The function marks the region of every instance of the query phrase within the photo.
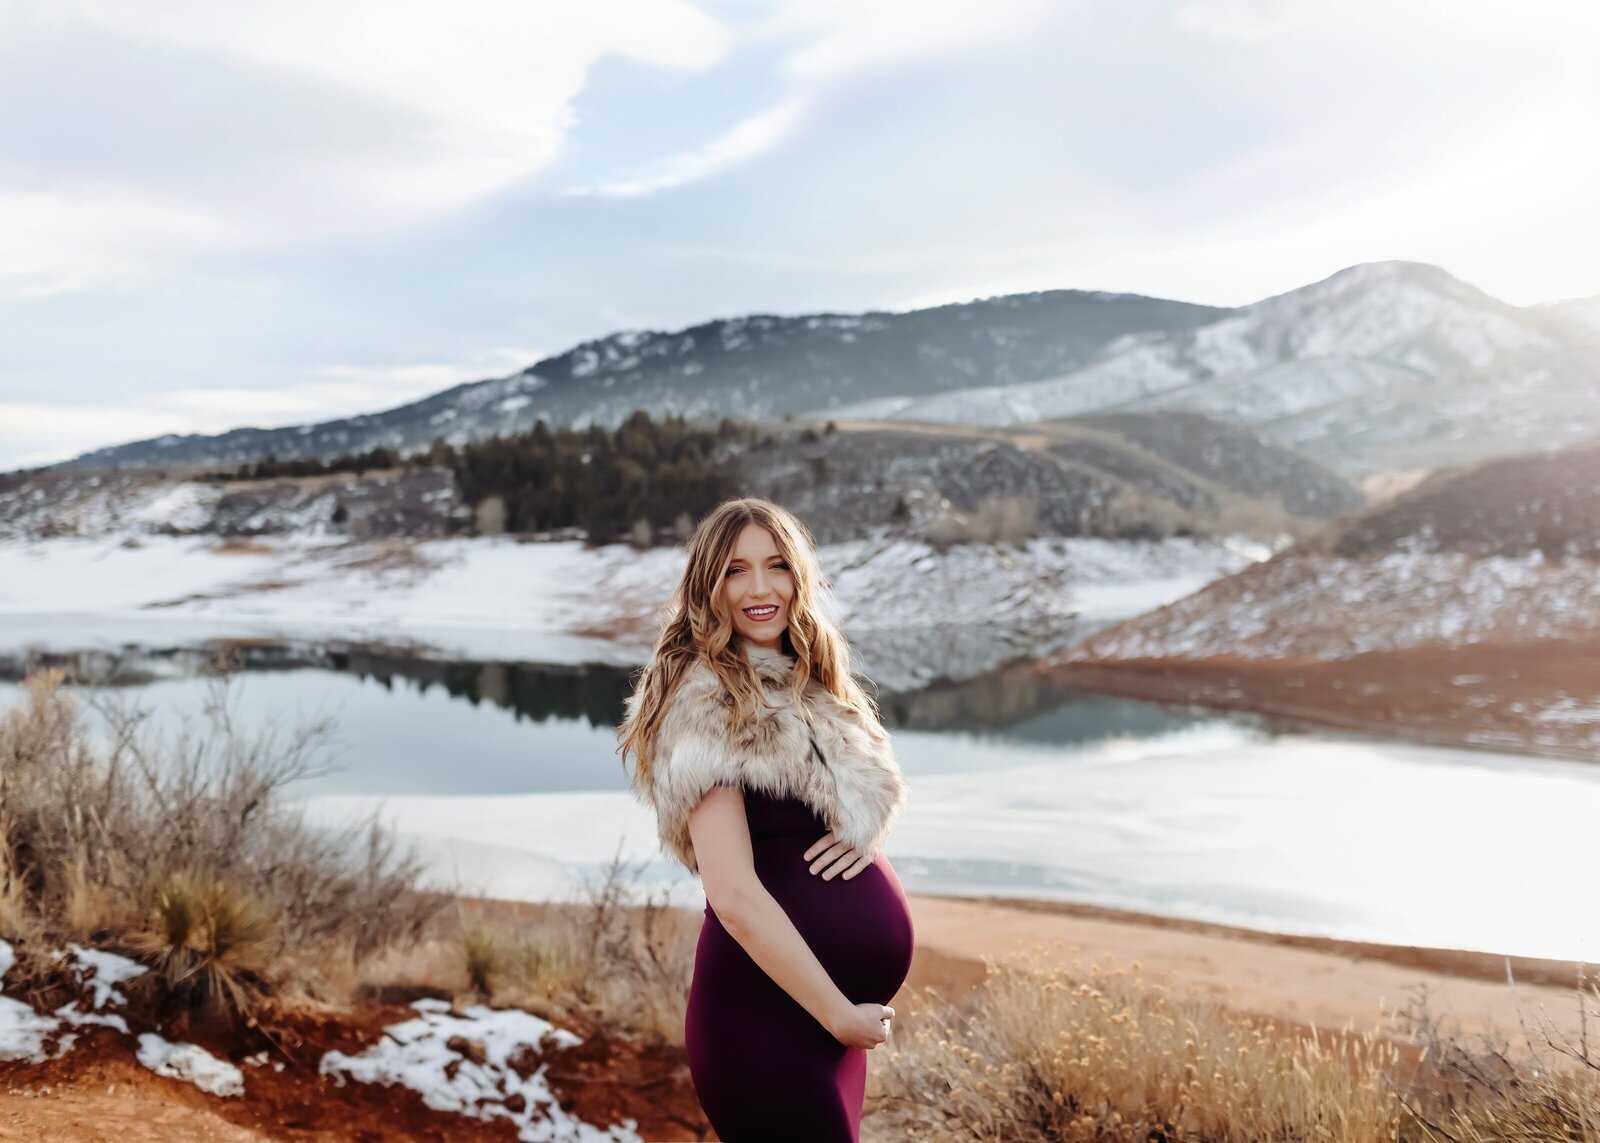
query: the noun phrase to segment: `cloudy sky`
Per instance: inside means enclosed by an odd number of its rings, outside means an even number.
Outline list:
[[[1586,0],[1128,0],[286,0],[0,0],[0,439],[0,468],[42,463],[98,446],[158,434],[304,422],[393,406],[463,380],[506,374],[583,339],[625,328],[670,328],[734,313],[898,308],[1028,289],[1076,286],[1238,305],[1315,280],[1355,262],[1392,258],[1427,260],[1519,305],[1600,293],[1600,6]]]

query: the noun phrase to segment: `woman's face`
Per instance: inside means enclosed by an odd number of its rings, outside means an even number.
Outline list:
[[[781,649],[780,636],[788,625],[790,604],[794,591],[793,573],[779,552],[771,533],[760,524],[750,523],[745,526],[737,538],[723,580],[722,595],[736,633],[752,643],[773,650]]]

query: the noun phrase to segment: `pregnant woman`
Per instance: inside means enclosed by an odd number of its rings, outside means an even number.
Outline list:
[[[764,499],[727,500],[698,525],[654,655],[641,673],[618,731],[621,755],[637,760],[629,777],[637,795],[655,811],[662,851],[699,875],[708,901],[698,942],[685,1026],[688,1061],[697,1095],[711,1124],[725,1143],[857,1143],[864,1095],[867,1051],[886,1041],[894,1011],[888,1004],[909,973],[914,934],[905,894],[881,847],[908,794],[897,760],[870,699],[852,678],[846,641],[815,605],[824,582],[807,528],[788,511]]]

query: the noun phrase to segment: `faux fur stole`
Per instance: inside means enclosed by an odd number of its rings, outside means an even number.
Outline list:
[[[688,827],[688,816],[705,792],[718,784],[758,789],[776,796],[793,795],[812,807],[840,839],[867,856],[876,857],[909,792],[887,736],[881,746],[865,730],[858,715],[813,678],[797,704],[789,688],[794,660],[782,653],[744,642],[745,654],[761,681],[766,705],[749,726],[736,728],[731,721],[731,702],[710,664],[699,660],[686,670],[669,698],[660,724],[648,790],[635,785],[636,796],[656,811],[662,853],[699,873]],[[630,716],[641,698],[637,691],[627,701]]]

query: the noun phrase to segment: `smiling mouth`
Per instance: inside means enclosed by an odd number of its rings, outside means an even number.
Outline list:
[[[764,621],[773,617],[777,612],[778,608],[774,605],[754,608],[747,608],[743,609],[744,613],[749,617],[758,621]]]

